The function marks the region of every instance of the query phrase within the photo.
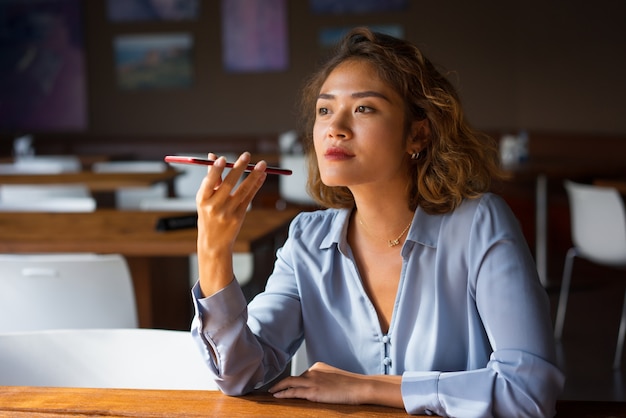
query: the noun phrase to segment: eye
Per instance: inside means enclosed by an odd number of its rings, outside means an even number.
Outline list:
[[[362,105],[358,105],[356,109],[356,113],[367,113],[372,111],[374,110],[370,107]]]
[[[324,115],[328,114],[328,109],[324,107],[320,107],[319,109],[318,107],[317,114],[320,115]]]

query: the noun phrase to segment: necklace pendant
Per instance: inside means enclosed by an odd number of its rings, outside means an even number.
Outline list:
[[[388,243],[389,247],[393,247],[398,245],[400,241],[399,242],[399,237],[398,239],[392,240],[388,240]]]

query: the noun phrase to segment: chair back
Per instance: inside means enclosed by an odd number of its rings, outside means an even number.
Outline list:
[[[19,386],[73,387],[144,389],[170,389],[213,390],[217,388],[189,331],[138,329],[101,329],[55,330],[0,334],[0,385]]]
[[[71,328],[134,328],[138,326],[137,311],[131,275],[125,260],[121,255],[114,254],[102,255],[86,253],[78,254],[0,254],[0,332],[8,332]]]
[[[66,213],[73,212],[92,212],[96,210],[97,205],[96,200],[92,197],[59,197],[42,200],[15,202],[0,202],[0,212],[62,212]]]
[[[116,208],[123,210],[138,210],[143,199],[158,199],[165,198],[168,192],[166,184],[161,183],[146,187],[126,187],[115,189],[115,200]],[[168,165],[164,162],[160,161],[128,160],[130,161],[101,161],[97,162],[92,165],[92,171],[99,173],[157,173],[166,171]]]
[[[28,173],[39,174],[48,173],[50,174],[68,172],[79,172],[82,168],[82,164],[79,158],[73,155],[30,155],[18,157],[14,162],[15,170],[20,173]]]
[[[292,358],[291,363],[291,376],[298,376],[305,372],[310,366],[308,362],[306,344],[304,340],[301,345]]]
[[[574,245],[582,256],[596,262],[611,265],[626,265],[626,213],[623,200],[618,191],[613,188],[582,184],[566,180],[564,184],[569,198],[571,218],[571,232]]]
[[[279,176],[279,196],[285,201],[290,203],[306,205],[315,205],[316,203],[312,197],[308,194],[307,189],[308,168],[305,155],[280,155],[280,166],[287,168],[292,170],[292,175],[288,176]]]
[[[167,168],[167,164],[161,161],[141,160],[131,160],[127,161],[121,160],[119,161],[100,161],[92,163],[92,171],[99,173],[155,173],[164,172]]]
[[[197,212],[196,200],[192,197],[165,197],[163,198],[147,198],[142,200],[139,205],[139,210],[150,211],[170,211],[193,212]]]
[[[18,184],[6,184],[0,186],[0,211],[59,212],[90,212],[95,210],[97,205],[96,202],[87,186],[83,184],[30,184],[26,185]]]
[[[0,202],[16,202],[38,200],[51,198],[82,197],[90,197],[91,193],[87,186],[83,184],[5,184],[0,186]]]

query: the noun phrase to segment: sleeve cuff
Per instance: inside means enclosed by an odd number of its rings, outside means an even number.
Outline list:
[[[230,284],[218,292],[208,297],[202,297],[199,284],[198,282],[192,287],[193,302],[196,314],[196,319],[200,322],[195,324],[204,332],[214,333],[232,322],[234,319],[239,317],[245,311],[247,304],[246,300],[237,281],[233,280]]]
[[[436,413],[441,410],[441,406],[438,396],[438,386],[439,378],[441,373],[437,371],[428,371],[424,372],[404,372],[401,384],[401,392],[406,411],[410,414],[426,414],[431,415]]]

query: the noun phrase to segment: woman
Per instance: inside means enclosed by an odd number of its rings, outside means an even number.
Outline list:
[[[199,282],[193,290],[196,315],[191,329],[221,390],[236,396],[259,388],[279,376],[303,340],[312,366],[300,376],[287,377],[271,385],[269,391],[279,398],[303,398],[319,402],[387,405],[406,409],[410,413],[431,413],[447,416],[551,416],[564,379],[556,364],[547,296],[538,279],[534,264],[516,220],[502,199],[488,192],[491,178],[500,176],[496,145],[467,126],[455,89],[413,45],[360,27],[347,35],[334,56],[309,81],[302,96],[310,170],[308,186],[313,197],[329,209],[299,214],[291,224],[288,239],[280,250],[265,291],[247,305],[232,273],[232,247],[248,205],[265,180],[265,162],[260,162],[238,188],[234,187],[250,157],[245,152],[222,181],[224,158],[217,159],[197,194]]]

